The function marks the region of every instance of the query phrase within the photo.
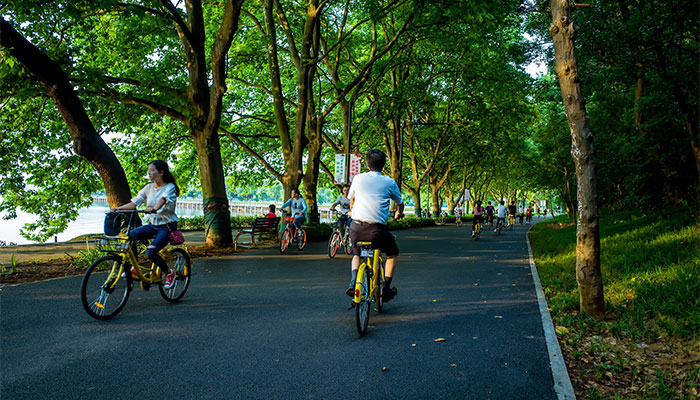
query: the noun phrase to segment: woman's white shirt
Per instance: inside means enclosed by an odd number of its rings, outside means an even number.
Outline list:
[[[169,183],[160,188],[156,188],[155,183],[150,183],[143,188],[131,201],[139,207],[145,204],[145,207],[155,207],[160,198],[165,198],[166,202],[155,214],[147,214],[146,219],[153,225],[162,225],[178,221],[175,211],[176,203],[177,199],[176,188],[173,183]]]

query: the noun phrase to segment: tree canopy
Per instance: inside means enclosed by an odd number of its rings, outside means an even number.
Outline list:
[[[387,170],[419,210],[427,206],[435,214],[444,206],[453,209],[467,188],[479,199],[552,200],[573,214],[577,208],[575,169],[571,156],[571,138],[555,76],[547,2],[458,0],[436,3],[423,0],[308,1],[275,0],[219,1],[123,0],[47,2],[7,0],[0,8],[3,25],[0,53],[0,183],[1,209],[12,214],[17,208],[40,215],[40,221],[24,228],[27,235],[40,241],[62,230],[95,191],[122,189],[121,201],[146,183],[143,171],[152,159],[168,160],[184,192],[201,192],[207,207],[211,245],[225,245],[231,239],[227,208],[229,195],[282,184],[285,195],[300,185],[313,214],[318,212],[319,190],[334,188],[334,154],[383,148],[390,160]],[[650,210],[669,202],[697,201],[699,159],[697,126],[698,2],[591,1],[591,7],[576,10],[579,69],[592,131],[596,132],[599,205]],[[36,71],[27,65],[8,37],[11,28],[59,67],[98,136],[114,155],[125,178],[106,184],[104,175],[119,173],[114,166],[101,169],[77,150],[76,132]],[[549,71],[536,79],[525,73],[526,65],[538,58],[549,62]],[[94,157],[103,160],[109,154],[99,151]]]

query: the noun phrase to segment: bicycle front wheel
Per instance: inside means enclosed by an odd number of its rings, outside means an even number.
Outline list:
[[[360,294],[360,302],[355,305],[356,317],[356,324],[357,330],[360,336],[364,336],[367,330],[369,319],[370,308],[369,287],[369,269],[365,268],[363,273]]]
[[[304,229],[300,229],[298,235],[296,242],[296,243],[298,250],[302,250],[305,246],[306,242],[306,232]]]
[[[132,279],[131,274],[122,263],[122,258],[114,254],[98,258],[87,270],[81,284],[81,302],[88,315],[96,319],[105,320],[112,318],[122,310],[126,303],[132,289]]]
[[[288,247],[291,240],[291,236],[289,230],[285,229],[282,234],[282,236],[280,240],[280,253],[284,253]]]
[[[176,269],[177,275],[174,285],[169,289],[165,289],[162,284],[158,285],[161,295],[166,301],[174,303],[179,301],[184,295],[188,289],[191,275],[191,259],[189,253],[185,250],[181,248],[173,248],[170,252],[171,261],[169,261],[171,268]]]
[[[334,258],[338,250],[338,249],[340,242],[340,235],[338,231],[333,231],[328,243],[328,254],[330,258]]]

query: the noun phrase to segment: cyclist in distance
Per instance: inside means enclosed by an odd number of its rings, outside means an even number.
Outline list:
[[[513,223],[514,225],[515,223],[515,219],[517,212],[517,208],[515,204],[515,202],[511,202],[511,203],[508,207],[508,213],[511,217],[512,215]]]
[[[494,212],[495,208],[492,206],[490,200],[487,204],[487,206],[485,207],[487,222],[491,225],[493,225],[493,220]]]
[[[148,164],[147,176],[152,183],[147,184],[130,202],[116,208],[116,210],[133,210],[142,205],[146,205],[145,212],[150,213],[145,216],[149,223],[129,231],[129,239],[135,241],[153,238],[146,251],[147,258],[159,267],[165,275],[163,287],[168,290],[173,286],[176,276],[176,271],[168,266],[164,259],[159,255],[159,251],[166,247],[170,239],[170,232],[177,229],[178,218],[175,213],[176,201],[180,191],[166,161],[156,160]]]
[[[281,207],[282,209],[288,206],[292,207],[291,208],[291,214],[294,218],[294,226],[297,228],[301,228],[302,224],[306,221],[305,212],[306,214],[307,206],[305,200],[301,197],[298,188],[291,189],[291,195],[290,199],[285,202]]]
[[[391,287],[396,261],[399,251],[395,238],[388,230],[387,223],[389,216],[390,200],[396,202],[398,207],[394,215],[395,220],[403,217],[404,205],[398,185],[392,178],[381,174],[386,162],[386,156],[381,150],[373,149],[365,155],[365,162],[369,171],[355,176],[349,191],[348,197],[351,202],[352,222],[350,226],[350,235],[353,246],[353,255],[351,267],[351,282],[345,293],[349,296],[354,296],[355,282],[361,261],[358,242],[371,241],[375,247],[386,253],[387,257],[385,269],[385,289],[383,293],[383,301],[389,301],[397,295],[397,289]]]
[[[481,200],[477,200],[473,209],[473,218],[472,233],[471,238],[475,237],[476,233],[475,228],[477,222],[479,223],[483,223],[483,216],[485,212],[485,209],[480,205],[482,204]]]
[[[340,206],[340,215],[336,224],[339,228],[345,226],[345,228],[349,228],[351,222],[349,213],[350,211],[350,201],[347,197],[350,189],[350,185],[345,184],[342,188],[342,194],[338,198],[335,203],[332,204],[330,208],[331,211],[335,211],[336,206]]]
[[[505,203],[502,199],[496,210],[496,214],[497,218],[496,228],[494,232],[498,231],[498,228],[499,224],[505,224],[506,215],[507,211],[507,207],[504,205]]]

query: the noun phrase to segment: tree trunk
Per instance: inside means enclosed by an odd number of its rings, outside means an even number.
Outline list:
[[[194,130],[190,133],[194,140],[197,151],[203,202],[205,226],[205,241],[207,246],[216,247],[229,247],[233,242],[230,217],[230,213],[223,171],[223,165],[221,156],[219,139],[217,134],[218,130],[213,133],[208,133],[201,130]]]
[[[54,103],[64,120],[72,138],[74,152],[88,161],[97,171],[104,185],[109,205],[113,208],[129,202],[131,198],[129,185],[124,170],[113,152],[102,139],[95,129],[86,111],[64,72],[59,65],[39,49],[29,42],[6,21],[0,17],[0,45],[7,48],[9,52],[33,74],[37,77]]]
[[[595,153],[593,143],[593,135],[590,129],[577,68],[577,61],[574,49],[574,41],[578,28],[571,18],[572,4],[567,0],[550,0],[553,22],[549,29],[553,37],[556,64],[555,69],[559,79],[566,114],[572,137],[572,156],[575,162],[578,185],[578,205],[579,217],[577,225],[576,273],[580,296],[580,308],[597,318],[602,318],[605,314],[602,277],[600,262],[600,244],[595,165]]]

